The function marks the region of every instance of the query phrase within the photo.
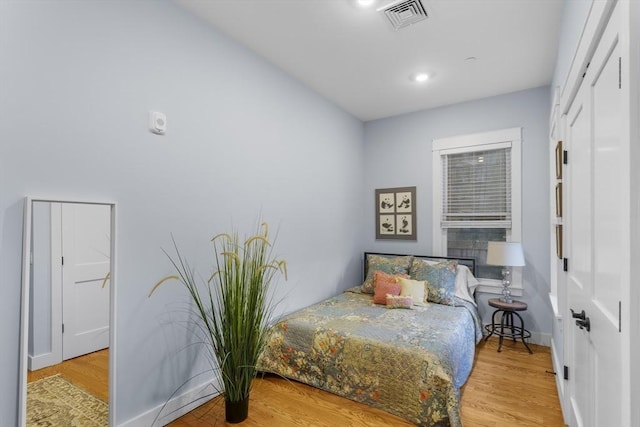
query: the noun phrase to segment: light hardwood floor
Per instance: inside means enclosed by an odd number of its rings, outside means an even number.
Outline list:
[[[501,352],[497,353],[498,339],[490,339],[487,343],[483,342],[477,346],[475,367],[462,391],[461,408],[462,421],[466,427],[527,427],[531,426],[558,427],[564,426],[553,373],[549,348],[530,345],[535,354],[530,355],[521,343],[506,341]],[[342,398],[299,383],[270,376],[256,379],[251,395],[248,419],[239,425],[248,427],[259,426],[391,426],[411,426],[408,422],[385,412]],[[200,407],[170,424],[174,427],[213,425],[226,425],[224,418],[224,402],[218,398]]]
[[[497,352],[497,338],[478,344],[474,369],[462,391],[461,416],[465,427],[528,427],[533,426],[564,427],[553,373],[549,348],[530,345],[535,354],[530,355],[521,343],[505,342],[501,353]],[[248,419],[239,426],[355,426],[411,426],[408,422],[383,411],[339,397],[299,383],[271,376],[256,379],[252,392]],[[108,400],[108,349],[64,362],[59,365],[29,373],[28,382],[59,373],[72,382],[104,400]],[[224,418],[224,402],[220,399],[215,399],[169,424],[173,427],[216,425],[221,426],[226,425]]]
[[[108,402],[109,391],[108,390],[108,380],[109,350],[107,349],[65,361],[59,364],[34,371],[28,372],[27,381],[31,382],[54,375],[60,374],[72,383],[104,401]]]

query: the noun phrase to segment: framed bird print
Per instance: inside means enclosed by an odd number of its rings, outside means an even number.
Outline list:
[[[386,239],[417,240],[416,213],[416,187],[400,187],[396,188],[375,189],[376,216],[376,239]]]

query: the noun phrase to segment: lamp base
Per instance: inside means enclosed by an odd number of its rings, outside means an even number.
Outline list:
[[[502,282],[503,286],[502,293],[502,297],[499,298],[500,301],[507,303],[513,303],[513,299],[511,296],[511,292],[509,288],[511,284],[510,275],[510,271],[508,267],[504,267],[502,270],[503,279]]]
[[[504,302],[509,304],[513,303],[513,298],[512,298],[509,296],[503,296],[498,299],[502,302]]]

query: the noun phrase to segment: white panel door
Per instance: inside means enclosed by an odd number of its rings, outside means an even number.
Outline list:
[[[63,359],[65,360],[109,347],[109,311],[110,295],[109,282],[104,280],[109,272],[110,264],[110,224],[111,210],[109,205],[63,203],[62,208],[62,253],[64,261],[63,266]]]
[[[566,167],[564,188],[567,202],[566,218],[563,222],[567,245],[564,251],[570,262],[569,271],[566,278],[568,307],[580,311],[586,306],[593,276],[592,267],[592,223],[591,210],[592,202],[591,171],[592,155],[589,105],[587,101],[586,92],[583,87],[579,92],[568,115],[568,122],[566,144],[570,157],[570,164]],[[569,407],[569,425],[583,427],[592,425],[589,414],[591,367],[592,363],[588,340],[588,332],[575,326],[570,313],[564,313],[569,320],[564,329],[566,363],[569,368],[569,379],[566,393]]]
[[[625,381],[621,326],[621,309],[622,293],[629,282],[628,269],[630,252],[629,165],[629,145],[623,133],[623,120],[622,91],[620,87],[621,53],[618,29],[618,13],[614,12],[608,29],[605,33],[591,62],[590,71],[585,78],[590,87],[594,155],[593,172],[593,192],[594,252],[593,261],[594,277],[586,311],[591,320],[590,343],[593,350],[593,366],[595,375],[593,385],[594,401],[594,426],[614,425],[623,427],[622,385]]]
[[[628,282],[629,242],[629,145],[622,132],[622,93],[620,87],[620,42],[617,23],[618,15],[615,10],[593,56],[581,87],[568,115],[569,163],[567,167],[567,186],[568,216],[566,220],[568,246],[569,270],[567,277],[567,295],[569,308],[574,310],[574,316],[584,311],[584,319],[572,319],[570,313],[566,313],[570,321],[565,330],[569,346],[569,395],[572,426],[627,426],[623,416],[623,386],[628,370],[624,361],[620,317],[620,307],[623,289]]]

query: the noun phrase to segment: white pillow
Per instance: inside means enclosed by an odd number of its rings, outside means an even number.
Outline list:
[[[398,281],[401,286],[401,296],[411,296],[413,300],[413,304],[415,305],[428,306],[427,298],[428,294],[427,282],[403,278],[399,278]]]
[[[467,266],[458,264],[456,276],[454,295],[462,299],[468,301],[477,306],[477,305],[473,296],[475,289],[480,283],[473,275]]]

